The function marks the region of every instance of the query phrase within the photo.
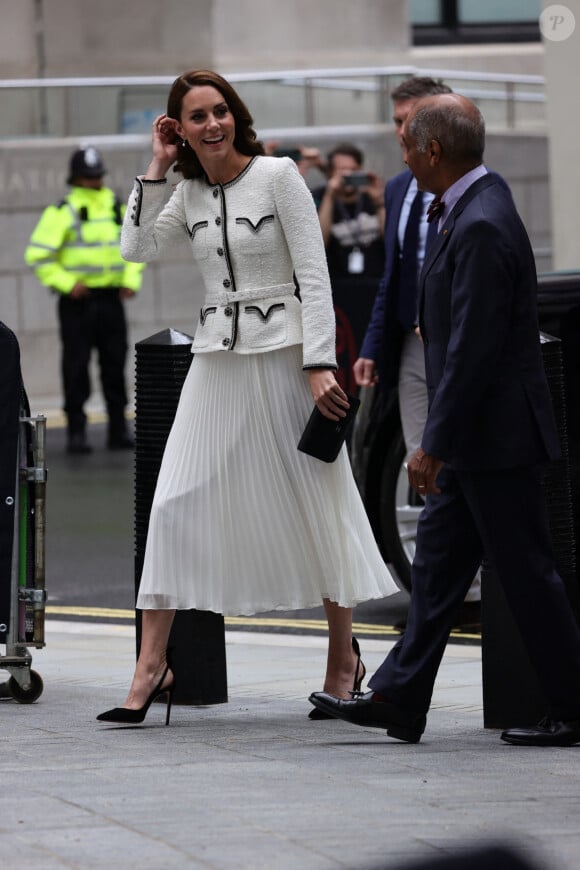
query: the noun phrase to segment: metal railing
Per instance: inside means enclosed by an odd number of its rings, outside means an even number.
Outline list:
[[[258,129],[384,124],[389,122],[392,110],[390,95],[396,85],[410,75],[429,75],[442,79],[455,90],[473,99],[480,107],[488,124],[512,130],[545,129],[544,96],[544,77],[533,75],[497,74],[456,70],[427,69],[408,66],[289,70],[229,74],[228,78],[250,106]],[[175,76],[115,77],[19,79],[0,80],[0,88],[3,110],[0,119],[0,138],[91,136],[149,133],[152,118],[164,110],[167,94]]]

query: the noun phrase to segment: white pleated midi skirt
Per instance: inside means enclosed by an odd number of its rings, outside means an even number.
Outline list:
[[[335,462],[328,464],[297,451],[297,444],[313,406],[307,375],[302,370],[302,347],[294,346],[276,351],[249,355],[221,352],[198,354],[192,360],[163,457],[152,507],[137,607],[141,609],[200,609],[230,615],[246,615],[269,610],[290,610],[319,606],[325,597],[345,608],[398,591],[378,549],[351,470],[345,447]]]

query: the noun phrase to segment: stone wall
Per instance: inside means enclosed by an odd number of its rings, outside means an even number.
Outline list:
[[[193,0],[140,0],[139,4],[111,0],[0,0],[0,77],[131,75],[171,75],[190,68],[216,67],[223,71],[384,64],[388,48],[405,49],[409,43],[405,0],[291,0]]]

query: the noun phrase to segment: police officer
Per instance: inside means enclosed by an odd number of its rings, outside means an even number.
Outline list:
[[[87,441],[84,405],[90,394],[89,362],[93,347],[98,351],[101,381],[108,414],[108,448],[113,450],[133,448],[133,441],[127,429],[125,414],[127,399],[124,371],[127,348],[127,331],[123,300],[133,297],[141,285],[143,265],[124,261],[118,248],[124,208],[111,189],[104,186],[102,180],[106,170],[100,154],[93,146],[76,150],[71,156],[68,183],[73,189],[59,204],[46,207],[31,237],[25,256],[40,282],[58,294],[58,307],[62,348],[62,378],[68,429],[67,451],[76,454],[90,453],[92,448]]]

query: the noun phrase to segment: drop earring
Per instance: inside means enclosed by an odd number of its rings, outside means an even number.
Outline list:
[[[182,139],[181,147],[184,148],[186,147],[187,143],[188,142],[184,139]]]

